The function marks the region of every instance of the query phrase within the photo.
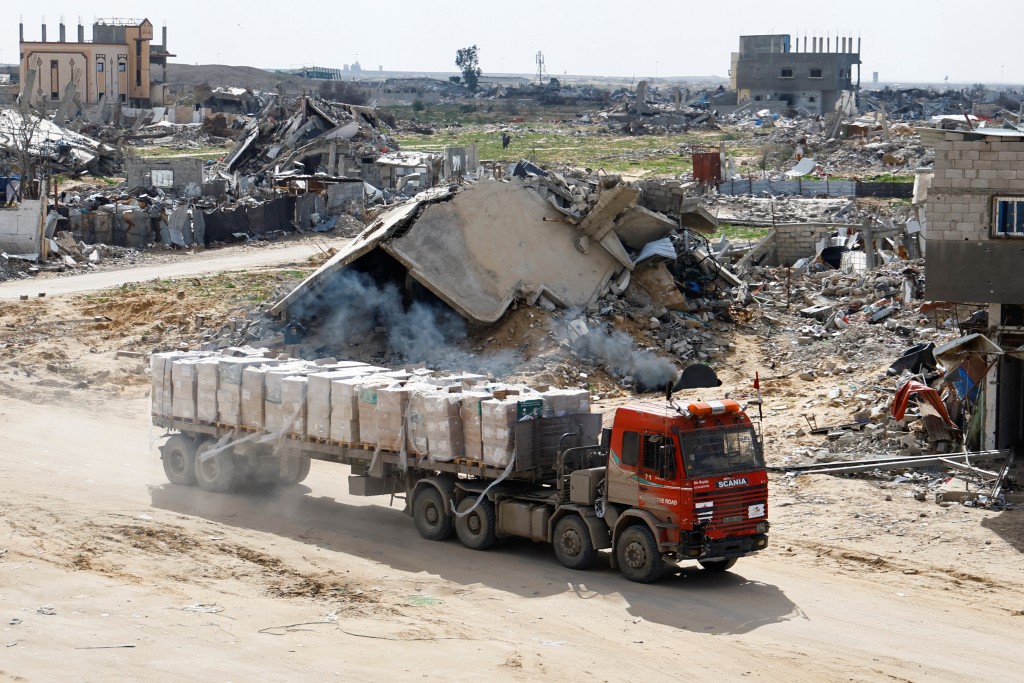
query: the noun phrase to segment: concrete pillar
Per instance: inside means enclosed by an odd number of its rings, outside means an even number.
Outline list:
[[[167,28],[166,23],[162,28],[162,39],[163,43],[164,51],[167,51]]]
[[[19,22],[19,42],[24,42],[24,27],[23,22]]]
[[[47,40],[47,35],[46,30],[47,28],[45,23],[44,22],[41,26],[41,42],[46,42]]]
[[[62,43],[66,42],[66,28],[65,24],[62,19],[59,25],[59,41]]]
[[[84,43],[85,41],[84,31],[84,27],[79,20],[78,27],[78,43]]]

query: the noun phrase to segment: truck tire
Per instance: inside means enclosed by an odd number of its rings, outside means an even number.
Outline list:
[[[237,477],[235,458],[234,453],[229,449],[221,451],[209,458],[203,459],[203,453],[215,443],[208,440],[197,449],[195,461],[195,475],[199,487],[206,491],[216,493],[226,493],[234,487]]]
[[[485,550],[491,548],[496,542],[496,518],[494,504],[485,497],[479,503],[472,512],[463,516],[455,516],[455,530],[460,541],[468,548],[476,550]],[[477,502],[475,497],[467,497],[458,506],[458,512],[464,512],[470,509]]]
[[[704,570],[717,573],[728,571],[730,569],[736,564],[738,558],[730,558],[730,559],[699,561],[699,563]]]
[[[310,472],[311,464],[311,459],[307,456],[291,456],[287,458],[287,472],[279,476],[277,483],[284,486],[295,485],[305,480]]]
[[[617,562],[623,574],[628,580],[641,583],[649,583],[659,579],[664,570],[664,563],[655,538],[650,529],[644,524],[635,524],[626,528],[619,534],[615,549]]]
[[[425,485],[416,492],[413,502],[413,513],[414,523],[418,532],[424,539],[439,541],[450,538],[455,530],[455,523],[453,517],[445,507],[443,496],[434,486]]]
[[[596,555],[596,551],[593,544],[588,526],[579,515],[573,514],[561,518],[556,524],[554,530],[553,545],[557,559],[567,568],[578,570],[585,570],[593,565]]]
[[[192,486],[196,483],[195,468],[195,461],[196,445],[192,438],[182,434],[175,434],[169,438],[161,448],[161,458],[165,474],[172,485]]]

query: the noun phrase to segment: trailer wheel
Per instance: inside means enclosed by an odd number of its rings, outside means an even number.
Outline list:
[[[197,482],[200,488],[208,492],[223,493],[230,491],[236,483],[236,466],[234,453],[229,449],[221,451],[208,458],[203,458],[203,454],[213,446],[214,441],[207,441],[197,449],[195,460],[195,474]]]
[[[455,529],[455,523],[452,515],[445,509],[443,495],[432,485],[424,485],[415,495],[413,503],[413,516],[415,525],[418,532],[424,539],[437,541],[444,540],[451,537]]]
[[[305,480],[310,472],[311,464],[311,459],[307,456],[287,456],[286,464],[287,470],[286,474],[279,476],[277,483],[286,486],[295,485]]]
[[[592,566],[596,553],[588,527],[580,515],[572,514],[561,518],[555,525],[553,543],[557,559],[567,568],[578,570],[585,570]]]
[[[161,458],[165,474],[172,485],[192,486],[196,483],[195,468],[195,459],[196,449],[195,442],[189,437],[183,434],[175,434],[169,438],[161,448]]]
[[[736,564],[738,558],[730,558],[730,559],[699,561],[699,563],[704,570],[717,573],[728,571],[730,569]]]
[[[655,537],[648,527],[644,524],[635,524],[624,529],[620,534],[616,543],[616,556],[617,562],[624,576],[631,581],[642,583],[649,583],[658,579],[663,574],[664,564]]]
[[[491,548],[496,542],[496,518],[494,505],[491,501],[484,497],[472,512],[463,516],[455,516],[455,530],[460,541],[468,548],[476,550],[485,550]],[[464,499],[458,506],[458,512],[465,512],[476,504],[476,498],[469,497]]]

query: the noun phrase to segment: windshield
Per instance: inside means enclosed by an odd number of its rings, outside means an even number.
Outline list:
[[[751,426],[731,426],[722,428],[704,429],[688,432],[680,432],[679,436],[686,472],[689,477],[696,477],[717,475],[763,468],[764,463],[760,445]]]

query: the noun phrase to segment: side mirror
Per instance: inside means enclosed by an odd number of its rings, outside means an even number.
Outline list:
[[[672,398],[673,386],[673,382],[667,382],[665,386],[665,396],[666,402],[671,402]]]

